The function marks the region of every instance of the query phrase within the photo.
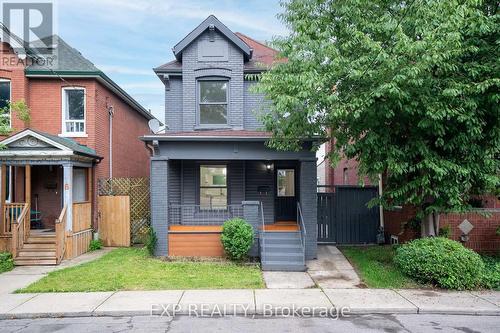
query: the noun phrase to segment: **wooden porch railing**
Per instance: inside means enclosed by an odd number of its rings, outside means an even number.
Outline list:
[[[59,217],[55,222],[56,244],[56,259],[58,265],[64,257],[66,241],[66,235],[67,213],[67,204],[63,208]]]
[[[16,258],[18,253],[23,247],[25,242],[29,236],[30,212],[30,204],[23,204],[22,203],[23,207],[19,215],[16,220],[12,221],[12,225],[11,229],[12,237],[11,241],[12,247],[11,249],[13,258]]]
[[[78,203],[73,203],[73,209],[72,211],[73,219],[72,230],[74,234],[81,231],[86,230],[91,228],[91,202],[80,202]]]
[[[21,214],[22,210],[24,209],[25,203],[6,203],[4,206],[4,220],[2,226],[2,234],[7,235],[5,234],[10,234],[12,231],[12,225],[18,218]]]

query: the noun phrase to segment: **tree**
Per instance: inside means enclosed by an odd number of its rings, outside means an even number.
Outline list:
[[[398,205],[414,205],[424,222],[423,229],[427,235],[437,234],[439,213],[470,209],[469,200],[472,195],[492,191],[500,186],[500,77],[500,19],[497,1],[463,0],[393,0],[348,0],[338,1],[316,0],[291,0],[281,2],[285,12],[279,16],[290,30],[290,35],[275,40],[274,45],[288,61],[276,63],[273,69],[261,75],[257,89],[271,101],[271,111],[263,117],[266,128],[274,133],[270,146],[280,149],[298,149],[301,138],[317,135],[335,143],[329,157],[335,161],[344,155],[359,160],[359,173],[375,179],[381,174],[385,175],[384,195],[375,202],[387,207]]]

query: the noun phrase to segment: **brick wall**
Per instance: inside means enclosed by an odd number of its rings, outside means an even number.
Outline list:
[[[450,226],[452,234],[450,238],[459,241],[462,233],[457,226],[466,219],[474,225],[474,228],[469,235],[469,240],[463,244],[476,251],[486,253],[500,253],[500,236],[496,236],[496,230],[500,225],[500,212],[493,212],[488,217],[477,213],[455,214],[443,214],[440,218],[440,227]],[[398,235],[400,244],[416,238],[420,236],[419,232],[415,231],[410,228],[403,228],[402,224],[415,217],[415,209],[409,206],[397,211],[384,211],[384,220],[385,230],[387,235]]]
[[[354,159],[348,159],[344,158],[333,168],[328,158],[325,161],[325,175],[326,185],[359,185],[360,178],[358,174],[358,162]],[[332,148],[332,143],[327,141],[326,146],[326,155],[330,152]],[[364,180],[364,185],[377,185],[372,183],[366,176]],[[344,174],[347,176],[344,180]]]

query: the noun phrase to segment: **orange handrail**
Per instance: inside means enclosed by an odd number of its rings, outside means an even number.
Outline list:
[[[30,212],[30,204],[22,204],[23,208],[21,212],[15,221],[13,221],[11,229],[12,233],[11,247],[12,253],[13,258],[16,258],[18,253],[23,247],[26,240],[28,239],[29,235]]]

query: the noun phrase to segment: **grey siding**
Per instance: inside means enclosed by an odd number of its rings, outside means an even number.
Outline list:
[[[245,199],[245,170],[244,161],[235,161],[228,164],[228,189],[230,198],[229,200],[230,204],[241,204]]]
[[[183,174],[182,199],[182,203],[187,205],[191,204],[198,204],[197,199],[196,201],[198,188],[197,184],[199,177],[199,172],[197,169],[197,163],[194,161],[183,161],[182,164],[183,169],[182,174]]]
[[[246,164],[245,195],[245,199],[251,201],[259,201],[263,203],[264,215],[265,224],[270,224],[274,223],[274,197],[275,191],[274,172],[266,170],[265,162],[259,161],[247,161]],[[257,192],[260,186],[268,186],[270,191],[266,194]]]
[[[257,83],[254,81],[244,81],[244,129],[249,130],[258,130],[262,129],[263,125],[259,120],[259,116],[264,113],[268,111],[267,103],[266,103],[262,94],[257,94],[250,91],[251,87]]]
[[[183,92],[182,81],[181,77],[171,77],[169,82],[170,88],[165,90],[165,121],[168,126],[168,130],[173,131],[182,131],[182,114]]]
[[[198,52],[198,42],[209,40],[209,35],[206,31],[194,42],[184,50],[182,58],[183,94],[183,99],[182,122],[184,131],[191,131],[196,129],[198,124],[197,115],[197,79],[206,76],[224,76],[230,78],[228,114],[228,122],[231,127],[240,129],[243,128],[243,55],[240,50],[221,35],[216,32],[215,39],[218,43],[227,43],[228,47],[228,61],[199,61]]]
[[[181,204],[181,161],[174,160],[169,161],[168,185],[169,203],[176,204]]]

